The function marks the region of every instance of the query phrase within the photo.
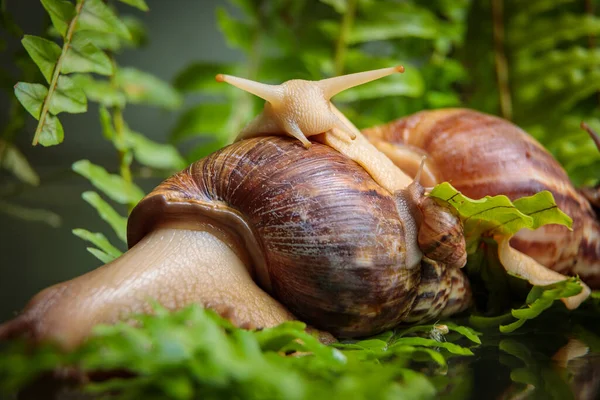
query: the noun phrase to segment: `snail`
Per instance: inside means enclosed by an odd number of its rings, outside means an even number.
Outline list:
[[[425,188],[443,178],[437,163],[437,153],[426,146],[417,147],[411,142],[394,139],[422,117],[410,117],[362,133],[328,100],[343,89],[403,70],[401,66],[312,82],[296,80],[282,85],[266,85],[220,74],[216,79],[233,84],[267,99],[264,111],[242,131],[236,142],[198,161],[163,182],[134,208],[128,220],[128,251],[118,259],[84,275],[46,289],[34,297],[18,317],[0,326],[0,338],[26,334],[36,340],[52,340],[69,349],[84,341],[94,325],[126,319],[133,313],[151,312],[151,298],[172,310],[195,302],[216,310],[239,326],[250,328],[268,327],[297,317],[318,329],[343,338],[370,335],[398,325],[445,317],[467,309],[472,301],[469,283],[461,268],[466,261],[464,237],[460,220],[449,205],[427,196]],[[544,267],[506,244],[507,268],[528,270],[533,282],[555,282],[565,277]],[[588,290],[564,303],[573,309],[589,294]],[[574,193],[565,192],[576,200],[568,211],[586,207]],[[528,147],[541,147],[529,139],[522,139]],[[432,127],[440,118],[433,118],[427,126]],[[452,176],[447,179],[455,183],[461,176]],[[562,186],[569,187],[568,180],[560,180]],[[574,230],[589,226],[581,222]],[[542,161],[554,162],[548,154]],[[446,150],[458,154],[462,148]],[[487,136],[475,141],[487,143]],[[311,100],[301,99],[308,93]]]

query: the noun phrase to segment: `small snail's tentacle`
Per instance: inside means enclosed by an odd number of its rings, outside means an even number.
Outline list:
[[[600,152],[600,135],[591,128],[587,123],[583,122],[581,124],[581,128],[588,132],[588,133],[598,149]]]
[[[258,82],[238,77],[222,74],[218,74],[215,79],[219,82],[225,82],[257,96],[265,100],[274,105],[279,104],[283,101],[284,97],[283,91],[280,85],[271,85]]]
[[[309,148],[311,145],[311,143],[293,120],[282,120],[282,124],[286,132],[295,138],[301,141],[305,148]]]
[[[472,305],[472,296],[469,282],[466,276],[458,268],[449,268],[442,263],[437,262],[424,256],[421,262],[421,279],[418,287],[418,291],[410,313],[404,322],[415,323],[429,321],[437,317],[445,317],[465,310]]]
[[[386,68],[350,74],[321,80],[316,82],[316,83],[322,90],[326,98],[329,99],[339,93],[347,89],[391,75],[395,73],[400,73],[404,72],[404,66],[398,66],[394,67]]]
[[[527,255],[511,247],[509,243],[511,237],[495,237],[498,244],[498,254],[500,262],[509,274],[517,276],[528,281],[533,285],[544,286],[563,281],[568,277],[560,274],[545,267]],[[568,309],[574,309],[587,299],[591,292],[590,288],[581,281],[582,290],[579,294],[567,298],[561,299]]]

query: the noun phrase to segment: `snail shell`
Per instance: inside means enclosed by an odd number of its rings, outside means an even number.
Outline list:
[[[423,111],[384,125],[364,130],[363,134],[378,148],[395,162],[414,175],[416,162],[424,155],[428,156],[421,179],[426,186],[447,181],[465,195],[474,198],[503,194],[513,199],[531,195],[544,190],[551,191],[559,208],[573,219],[572,232],[562,225],[546,225],[534,231],[522,230],[510,240],[512,246],[533,258],[543,265],[563,274],[579,275],[590,287],[600,288],[600,225],[588,201],[572,185],[565,171],[544,147],[519,127],[503,119],[468,109],[447,109],[431,111]],[[412,158],[411,166],[405,163]]]
[[[359,336],[373,334],[397,325],[403,321],[415,321],[434,318],[463,310],[470,304],[471,296],[468,281],[460,270],[426,258],[414,268],[407,268],[405,223],[399,216],[394,196],[377,184],[365,170],[353,161],[327,146],[315,143],[308,152],[297,140],[279,137],[261,137],[239,141],[199,161],[165,181],[139,203],[130,215],[128,227],[128,243],[131,248],[157,225],[184,224],[193,229],[194,221],[208,222],[216,228],[249,263],[255,281],[303,321],[339,336]]]

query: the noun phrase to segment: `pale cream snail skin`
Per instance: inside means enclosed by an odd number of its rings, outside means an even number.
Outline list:
[[[53,286],[37,294],[18,317],[0,326],[0,337],[27,335],[36,340],[51,340],[71,349],[86,339],[94,325],[125,320],[132,314],[149,311],[152,299],[173,310],[196,302],[216,310],[240,326],[261,328],[298,318],[317,328],[344,337],[370,335],[405,322],[418,322],[446,316],[465,310],[471,303],[470,285],[460,268],[464,263],[464,254],[448,260],[448,252],[436,253],[426,242],[431,238],[449,236],[460,251],[464,238],[452,215],[439,219],[455,226],[427,226],[431,234],[420,236],[429,211],[452,214],[451,210],[430,205],[416,181],[374,145],[328,100],[340,90],[402,70],[398,67],[317,81],[300,81],[290,85],[265,85],[222,75],[216,78],[245,88],[268,99],[262,115],[249,124],[235,143],[198,161],[163,182],[137,205],[128,219],[128,252],[114,261],[80,277]],[[534,278],[543,275],[548,282],[548,270],[530,259],[516,266]],[[421,177],[425,180],[432,174],[428,158]],[[302,99],[304,92],[322,98],[320,102]],[[583,293],[569,306],[576,307],[587,295]],[[552,281],[562,280],[565,276],[549,274]]]

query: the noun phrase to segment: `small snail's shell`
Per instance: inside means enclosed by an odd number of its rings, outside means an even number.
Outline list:
[[[423,153],[428,156],[426,167],[430,181],[423,184],[432,184],[447,181],[467,196],[474,198],[479,198],[489,195],[505,194],[512,199],[528,196],[544,190],[552,192],[558,206],[573,219],[572,232],[560,225],[546,225],[535,231],[523,230],[510,241],[514,247],[532,257],[542,264],[564,274],[577,274],[592,287],[600,287],[600,226],[589,203],[572,185],[566,173],[560,165],[543,146],[517,126],[503,119],[471,110],[461,108],[420,112],[379,127],[368,129],[363,132],[378,148],[389,152],[390,144],[396,144],[402,153],[416,148],[420,159]]]
[[[193,164],[188,168],[163,182],[134,209],[129,219],[128,240],[130,248],[157,225],[179,221],[189,228],[199,221],[213,225],[217,231],[228,237],[238,252],[246,252],[256,281],[300,319],[318,328],[343,336],[353,336],[371,334],[395,326],[409,314],[421,279],[420,266],[410,269],[405,266],[405,247],[403,221],[399,219],[394,198],[375,183],[368,173],[357,164],[325,145],[314,144],[308,152],[298,140],[278,137],[260,137],[237,142]],[[469,300],[468,283],[460,282],[467,287],[460,297]],[[461,310],[468,304],[455,300]],[[438,313],[442,311],[445,302],[439,305]]]
[[[418,235],[418,244],[424,255],[433,260],[439,261],[452,268],[461,268],[465,265],[467,260],[466,245],[462,224],[455,209],[450,206],[439,199],[430,197],[426,197],[421,203],[419,207],[423,215]]]

